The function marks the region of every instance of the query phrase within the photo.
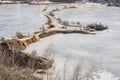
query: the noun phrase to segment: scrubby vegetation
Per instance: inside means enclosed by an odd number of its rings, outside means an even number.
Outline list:
[[[48,13],[52,16],[54,16],[56,15],[52,12]]]
[[[25,35],[24,35],[20,32],[16,32],[16,37],[20,39],[25,37]]]
[[[41,76],[41,78],[38,78],[33,75],[34,73],[37,69],[47,69],[51,67],[52,66],[52,62],[51,61],[46,59],[46,58],[36,56],[36,51],[32,51],[32,52],[33,53],[29,54],[23,52],[17,51],[13,51],[4,49],[4,50],[0,48],[0,80],[43,80]]]
[[[9,50],[7,47],[3,46],[5,47],[0,46],[0,80],[43,80],[42,77],[35,77],[34,72],[38,69],[50,69],[48,68],[52,67],[52,61],[46,58],[40,57],[41,56],[36,56],[37,52],[36,54],[36,51],[32,51],[31,54],[29,54],[24,52],[13,50]]]
[[[4,41],[5,39],[6,38],[2,37],[1,36],[0,41]]]
[[[95,31],[100,31],[108,29],[108,27],[103,25],[104,24],[98,23],[100,24],[95,23],[93,24],[89,24],[85,27],[92,29],[97,30]]]
[[[25,52],[15,51],[7,50],[3,50],[0,54],[0,60],[2,64],[3,62],[3,64],[8,66],[12,66],[16,65],[16,66],[24,68],[39,69],[46,69],[51,67],[52,66],[52,62],[48,60],[45,58],[36,56],[35,54],[37,54],[35,52],[31,54],[23,53]]]
[[[66,61],[65,64],[63,64],[60,70],[57,70],[54,65],[52,68],[49,69],[47,67],[46,70],[44,70],[40,71],[42,70],[34,71],[36,70],[40,68],[42,68],[40,67],[38,68],[37,69],[35,65],[36,61],[36,59],[40,58],[39,59],[42,61],[37,61],[37,62],[43,63],[41,57],[37,57],[36,55],[36,51],[32,51],[32,53],[28,55],[28,54],[21,52],[12,51],[12,52],[4,50],[3,49],[1,53],[0,51],[0,80],[68,80],[68,79],[71,80],[82,80],[92,78],[93,74],[93,69],[96,69],[94,68],[90,69],[86,75],[82,76],[81,77],[82,73],[82,66],[80,65],[76,65],[71,75],[68,74],[68,69],[66,68],[70,67],[66,64],[68,63]],[[54,47],[52,44],[50,45],[46,48],[44,53],[43,54],[44,57],[52,61],[56,60],[54,59],[56,51],[55,52]],[[35,76],[35,74],[39,75],[39,77]],[[43,70],[45,67],[45,64],[43,67],[42,65]],[[27,59],[26,57],[30,57],[30,58]],[[43,75],[45,76],[44,79],[43,79]],[[29,60],[29,61],[27,60],[30,59]],[[29,62],[25,62],[27,61]],[[36,63],[38,64],[40,63]],[[14,53],[16,54],[13,54]]]
[[[13,67],[11,67],[4,65],[0,62],[0,80],[43,80],[39,78],[39,79],[34,76],[33,75],[33,74],[35,70],[27,68],[23,68],[15,66]]]
[[[69,21],[62,21],[62,25],[68,26],[69,25]]]

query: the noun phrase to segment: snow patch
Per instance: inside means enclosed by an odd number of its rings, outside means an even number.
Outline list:
[[[115,78],[115,74],[114,76],[113,74],[108,72],[105,70],[100,70],[97,74],[97,76],[94,76],[94,79],[97,80],[120,80],[120,78],[116,77]]]

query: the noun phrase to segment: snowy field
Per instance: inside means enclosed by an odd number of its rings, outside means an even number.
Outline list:
[[[66,61],[67,65],[67,69],[69,69],[68,73],[73,70],[73,67],[78,64],[81,64],[81,73],[84,77],[93,67],[95,72],[95,73],[99,75],[99,78],[95,76],[94,75],[94,79],[99,80],[120,80],[120,35],[119,37],[120,31],[120,8],[114,7],[103,7],[105,6],[99,7],[92,6],[90,7],[83,7],[76,9],[70,9],[59,12],[56,12],[56,17],[59,17],[63,19],[63,20],[67,20],[71,22],[75,22],[78,21],[82,24],[95,23],[95,22],[100,23],[100,22],[104,24],[109,26],[109,30],[101,32],[96,35],[75,34],[57,34],[40,40],[40,41],[30,45],[25,51],[30,52],[34,50],[36,50],[38,55],[42,55],[45,51],[46,48],[52,43],[55,51],[55,57],[54,55],[55,61],[55,65],[58,69],[64,67],[64,64]],[[20,31],[24,33],[30,33],[38,30],[41,25],[46,22],[46,18],[40,13],[45,7],[46,6],[42,6],[34,5],[35,6],[24,5],[24,8],[22,5],[18,5],[14,8],[9,5],[4,5],[0,6],[0,36],[10,37],[14,35],[16,31]],[[52,6],[49,8],[53,8],[56,6]]]

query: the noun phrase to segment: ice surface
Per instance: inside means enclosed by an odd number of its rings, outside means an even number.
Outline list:
[[[95,80],[118,80],[120,79],[116,77],[112,74],[104,70],[103,70],[101,71],[100,71],[97,73],[99,77],[100,78],[94,77]]]
[[[9,4],[11,5],[0,5],[0,37],[11,38],[11,37],[16,35],[14,34],[18,31],[24,34],[29,34],[27,33],[31,34],[36,31],[39,31],[39,28],[42,27],[43,24],[47,22],[46,16],[45,18],[42,14],[42,11],[45,7],[46,9],[46,6],[40,5],[35,5],[19,4],[13,5]],[[55,6],[51,5],[50,4],[48,8],[51,9],[55,8]]]
[[[56,16],[58,17],[62,17],[63,20],[67,20],[71,22],[74,21],[74,22],[79,21],[80,21],[81,24],[97,23],[101,23],[109,26],[109,30],[101,32],[96,35],[92,35],[76,34],[60,34],[54,35],[50,37],[43,39],[36,43],[31,45],[25,50],[28,51],[37,50],[38,54],[40,54],[44,53],[44,49],[49,45],[52,43],[53,44],[56,51],[56,54],[61,55],[61,58],[57,58],[58,63],[62,60],[63,60],[62,57],[67,59],[68,61],[73,62],[71,65],[75,64],[77,62],[83,63],[84,69],[84,70],[88,71],[91,66],[95,65],[97,69],[106,69],[106,70],[111,72],[114,75],[120,77],[120,42],[119,44],[120,38],[119,34],[120,32],[120,17],[119,12],[120,14],[120,8],[110,7],[98,7],[100,8],[90,7],[91,8],[86,7],[88,8],[71,9],[59,12],[56,12]],[[55,64],[59,66],[62,64],[57,64]],[[115,80],[117,79],[112,79]],[[103,80],[102,78],[101,80]]]
[[[40,6],[32,5],[34,6],[26,5],[21,5],[15,4],[17,5],[0,5],[0,37],[5,37],[10,38],[15,35],[15,34],[17,31],[21,32],[25,34],[28,34],[28,32],[31,33],[36,31],[39,30],[39,29],[42,25],[43,24],[46,22],[46,18],[41,14],[41,12],[44,8],[44,6]]]

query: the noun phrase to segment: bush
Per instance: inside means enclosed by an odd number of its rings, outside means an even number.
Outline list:
[[[69,24],[69,22],[67,21],[63,21],[62,24],[66,26],[70,25]]]
[[[1,36],[0,41],[4,41],[5,39],[6,38],[2,37]]]
[[[55,16],[54,13],[50,12],[51,17],[52,16]]]
[[[25,37],[22,33],[18,32],[16,32],[16,37],[20,39]]]
[[[18,51],[4,50],[4,52],[0,52],[0,62],[4,64],[4,65],[11,66],[11,67],[16,66],[24,68],[39,69],[47,69],[51,67],[52,67],[52,62],[49,60],[45,58],[39,56],[35,56],[36,54],[35,50],[34,52],[33,50],[32,54],[30,54]]]
[[[77,22],[77,25],[80,25],[80,22]]]
[[[97,31],[100,31],[108,29],[108,27],[103,25],[104,24],[99,23],[99,24],[94,23],[96,24],[90,24],[86,26],[87,28],[94,29]]]
[[[60,23],[63,21],[59,18],[57,18],[57,21]]]

